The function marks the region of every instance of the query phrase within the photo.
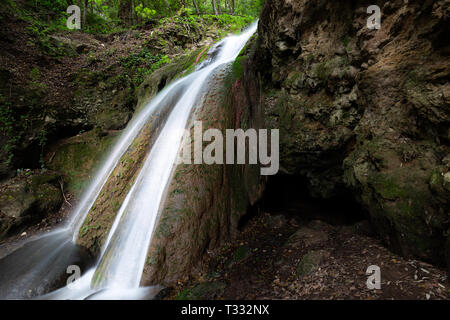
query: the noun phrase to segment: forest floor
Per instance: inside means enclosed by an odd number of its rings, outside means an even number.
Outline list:
[[[381,299],[385,300],[418,299],[450,299],[450,285],[446,271],[424,262],[403,258],[387,250],[378,239],[365,235],[370,233],[367,222],[361,222],[351,225],[332,224],[319,220],[304,219],[288,211],[273,214],[265,213],[252,217],[242,229],[237,239],[209,256],[209,273],[199,274],[197,278],[178,282],[178,286],[171,292],[170,299],[316,299],[363,299],[368,300]],[[381,289],[368,289],[366,270],[371,265],[379,266],[381,273]]]

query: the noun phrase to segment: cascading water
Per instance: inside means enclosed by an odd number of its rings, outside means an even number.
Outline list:
[[[139,288],[148,248],[150,244],[160,205],[171,175],[189,117],[193,108],[200,98],[208,78],[217,67],[234,60],[256,30],[258,24],[254,24],[241,34],[228,37],[217,44],[218,54],[210,61],[199,66],[195,72],[174,82],[156,96],[130,123],[118,141],[82,198],[72,219],[64,230],[54,231],[58,235],[64,234],[75,242],[79,229],[110,175],[125,152],[153,113],[177,91],[183,90],[168,117],[134,183],[123,202],[110,231],[99,260],[95,266],[69,287],[65,287],[44,296],[49,299],[74,299],[95,298],[99,299],[144,298],[156,293],[158,288]],[[43,257],[44,262],[39,263],[44,267],[52,264],[52,258]],[[54,237],[54,235],[46,235],[45,237]],[[53,256],[58,254],[53,252]]]

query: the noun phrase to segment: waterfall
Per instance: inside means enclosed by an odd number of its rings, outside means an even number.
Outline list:
[[[87,298],[98,299],[145,298],[156,292],[157,288],[140,288],[139,286],[148,250],[156,223],[159,209],[164,200],[164,191],[170,182],[170,178],[188,120],[192,110],[201,98],[208,78],[216,68],[235,59],[257,28],[256,22],[241,34],[230,36],[217,43],[214,47],[218,52],[213,58],[199,65],[194,72],[172,83],[149,102],[129,124],[111,151],[84,194],[71,219],[63,231],[75,241],[80,228],[110,175],[123,155],[154,112],[179,89],[183,91],[163,125],[135,181],[125,198],[117,214],[97,263],[69,288],[65,287],[41,297],[49,299],[83,299]]]

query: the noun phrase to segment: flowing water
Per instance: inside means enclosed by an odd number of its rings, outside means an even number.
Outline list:
[[[36,281],[56,261],[63,265],[69,265],[75,259],[68,253],[76,249],[75,243],[78,232],[90,209],[96,200],[111,173],[130,145],[153,114],[171,101],[172,108],[137,177],[121,206],[110,231],[98,262],[69,288],[65,287],[41,297],[48,299],[140,299],[153,297],[161,288],[157,287],[140,288],[139,286],[148,250],[165,190],[168,184],[190,114],[203,95],[208,77],[220,66],[234,60],[256,30],[256,22],[241,34],[228,37],[216,44],[212,50],[216,52],[213,57],[198,66],[196,71],[172,83],[150,101],[130,123],[117,142],[83,196],[66,228],[41,237],[33,242],[34,247],[49,247],[37,254],[34,261],[25,261],[30,248],[25,245],[14,252],[20,259],[13,260],[13,253],[0,261],[0,274],[5,266],[10,267],[15,261],[24,265],[16,275],[17,281],[12,280],[15,291],[10,288],[3,289],[0,280],[0,298],[26,297],[23,291],[36,290]],[[36,293],[46,289],[42,286]],[[60,251],[66,251],[65,256]],[[20,282],[22,286],[14,285]]]

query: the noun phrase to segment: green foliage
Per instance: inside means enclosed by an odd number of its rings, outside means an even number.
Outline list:
[[[48,11],[59,12],[65,11],[69,4],[66,0],[27,0],[26,2],[28,6],[38,8],[38,7]]]
[[[233,259],[234,259],[234,261],[238,262],[242,260],[243,260],[249,256],[250,252],[250,248],[246,246],[241,246],[235,251]]]
[[[236,16],[231,15],[227,14],[223,14],[219,15],[203,15],[201,18],[205,23],[210,24],[216,24],[220,27],[228,27],[232,31],[239,31],[246,26],[251,23],[254,19],[253,17],[248,15]]]
[[[170,58],[166,55],[159,54],[155,55],[147,48],[145,48],[138,52],[135,52],[126,57],[121,59],[121,63],[126,71],[125,78],[121,77],[122,81],[124,80],[128,82],[126,78],[131,78],[133,86],[139,86],[143,81],[145,77],[162,66],[170,62]]]
[[[17,135],[15,131],[15,123],[16,123],[11,103],[5,99],[1,94],[0,97],[0,133],[7,139],[6,143],[2,145],[3,151],[8,157],[8,164],[10,164],[12,160],[14,150],[16,146],[20,139],[20,136]]]
[[[264,0],[235,0],[233,8],[230,2],[221,1],[218,12],[223,14],[214,15],[211,0],[196,0],[200,14],[198,16],[193,1],[165,0],[134,0],[132,8],[128,13],[132,26],[138,26],[152,20],[158,20],[170,17],[179,17],[187,23],[194,24],[217,24],[221,27],[230,27],[234,30],[238,30],[258,16]],[[45,34],[50,32],[61,31],[80,32],[76,30],[68,30],[66,23],[69,15],[66,11],[69,5],[74,4],[74,1],[60,0],[27,0],[23,3],[18,4],[11,0],[6,0],[5,6],[0,12],[0,16],[11,11],[20,19],[30,22],[30,31],[45,41]],[[82,31],[90,33],[110,33],[124,30],[119,23],[119,10],[126,10],[119,5],[125,0],[88,0],[88,5],[85,11],[81,1],[81,16],[86,12],[86,23],[82,20]],[[122,11],[122,16],[128,14]],[[44,43],[44,47],[48,45]]]
[[[116,24],[116,22],[104,16],[89,12],[86,18],[86,25],[83,29],[85,32],[95,34],[106,34],[123,31],[123,28]]]
[[[41,74],[38,68],[39,67],[34,67],[30,73],[30,77],[32,81],[36,81],[40,78]]]
[[[244,56],[239,56],[234,62],[232,66],[233,74],[236,79],[240,79],[242,77],[243,73],[243,62],[245,61],[246,57]]]
[[[150,19],[156,14],[156,10],[148,8],[149,7],[143,7],[142,3],[141,5],[140,3],[135,9],[137,16],[145,20],[149,20]]]

